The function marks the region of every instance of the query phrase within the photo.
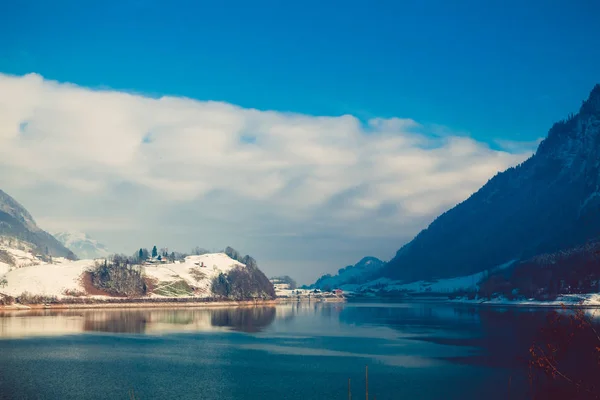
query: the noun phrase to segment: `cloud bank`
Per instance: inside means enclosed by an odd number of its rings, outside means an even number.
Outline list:
[[[193,245],[222,248],[229,244],[255,256],[267,273],[286,272],[307,281],[324,271],[333,271],[363,255],[389,256],[436,215],[468,197],[497,172],[522,161],[532,153],[516,145],[520,152],[497,151],[468,137],[439,132],[441,127],[422,125],[410,119],[371,119],[365,123],[350,115],[327,117],[240,108],[231,104],[165,96],[159,98],[108,90],[97,90],[46,80],[35,73],[19,77],[0,74],[0,172],[2,188],[28,207],[43,228],[50,230],[81,230],[93,234],[114,250],[132,252],[136,248],[158,244],[187,251]]]

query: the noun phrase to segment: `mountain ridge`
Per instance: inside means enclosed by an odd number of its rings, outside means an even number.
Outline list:
[[[73,252],[62,245],[58,240],[48,233],[38,227],[30,213],[19,203],[4,191],[0,190],[0,236],[11,237],[25,241],[35,246],[37,252],[41,254],[46,254],[50,256],[57,256],[72,259],[77,258]]]
[[[375,257],[370,256],[366,256],[354,265],[350,265],[339,269],[337,274],[333,276],[329,274],[322,275],[314,284],[310,285],[310,287],[327,291],[332,290],[343,285],[360,283],[376,276],[379,270],[386,264],[381,260]]]
[[[87,233],[79,232],[57,232],[52,235],[67,248],[75,253],[80,259],[91,259],[107,257],[110,253],[106,246],[91,237]]]
[[[465,275],[489,269],[513,259],[523,259],[568,248],[600,236],[600,85],[595,85],[588,98],[583,103],[578,113],[554,124],[534,155],[519,165],[497,174],[469,198],[439,216],[412,240],[398,250],[395,256],[382,270],[382,276],[409,281]]]

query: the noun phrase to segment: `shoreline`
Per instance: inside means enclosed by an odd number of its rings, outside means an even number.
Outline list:
[[[561,300],[535,301],[537,300],[513,300],[497,299],[497,298],[486,300],[451,299],[446,296],[405,296],[394,297],[392,296],[353,296],[349,297],[350,301],[355,301],[359,302],[364,301],[373,301],[384,300],[388,302],[426,302],[450,304],[464,306],[503,307],[528,308],[567,308],[571,309],[575,308],[600,309],[600,293],[591,293],[584,295],[563,295]]]
[[[112,302],[109,301],[105,302],[101,301],[86,303],[78,303],[30,304],[26,305],[18,304],[8,305],[4,306],[0,305],[0,311],[48,310],[90,309],[125,309],[148,308],[206,308],[241,307],[272,306],[279,304],[278,300],[249,300],[245,301],[166,301],[154,302],[150,301]]]
[[[100,299],[89,298],[79,302],[65,302],[30,304],[22,304],[16,303],[9,305],[0,305],[0,311],[45,310],[94,309],[125,309],[148,308],[206,308],[241,307],[274,306],[281,304],[291,304],[309,302],[323,302],[336,303],[347,302],[346,298],[309,299],[311,300],[288,298],[278,298],[270,300],[244,300],[240,301],[230,300],[210,300],[189,298],[185,298],[137,299],[118,298]]]
[[[488,301],[477,302],[467,301],[460,301],[446,300],[447,303],[460,305],[471,306],[500,307],[530,308],[552,308],[559,309],[566,308],[571,309],[575,308],[596,309],[600,309],[600,304],[590,304],[568,303],[541,302],[537,303],[521,302],[513,302],[507,303]]]

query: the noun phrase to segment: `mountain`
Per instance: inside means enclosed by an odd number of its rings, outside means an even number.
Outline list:
[[[20,204],[5,192],[0,189],[0,236],[11,237],[30,243],[34,246],[37,253],[43,254],[48,253],[47,255],[76,259],[76,257],[73,252],[63,246],[58,240],[48,233],[38,227],[30,213]]]
[[[109,252],[106,246],[93,239],[87,234],[80,232],[60,232],[54,234],[54,237],[66,247],[75,253],[80,259],[90,259],[103,258],[108,256]]]
[[[357,263],[338,270],[338,274],[334,276],[327,274],[322,276],[312,285],[310,287],[328,291],[347,284],[356,284],[363,283],[373,278],[377,277],[381,269],[385,264],[384,262],[374,257],[365,257]]]
[[[578,113],[554,124],[534,155],[518,166],[496,175],[468,199],[440,216],[410,242],[401,248],[396,255],[383,269],[382,276],[403,281],[444,278],[471,274],[491,269],[510,260],[524,260],[543,253],[551,253],[579,245],[600,236],[600,85],[596,85],[582,105]]]

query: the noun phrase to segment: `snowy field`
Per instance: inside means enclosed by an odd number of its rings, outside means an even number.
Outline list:
[[[587,294],[580,294],[560,295],[556,300],[550,301],[540,301],[532,299],[520,300],[510,300],[504,297],[500,297],[488,300],[486,299],[473,299],[461,298],[452,300],[452,302],[471,304],[489,305],[510,306],[556,307],[567,306],[600,307],[600,293],[591,293]]]
[[[14,247],[15,243],[11,241],[11,246],[4,242],[0,242],[0,249],[10,256],[12,260],[12,265],[4,262],[0,263],[0,277],[6,280],[6,284],[0,287],[0,293],[15,297],[25,293],[63,298],[69,297],[69,294],[88,295],[82,278],[86,272],[92,269],[95,264],[95,260],[86,260],[72,261],[62,258],[54,258],[51,263],[43,261],[35,255],[21,243],[17,243],[18,248]],[[150,264],[141,266],[143,274],[153,283],[155,293],[150,293],[149,297],[210,297],[212,280],[221,273],[227,273],[236,266],[245,267],[242,263],[232,259],[223,253],[216,253],[196,256],[188,256],[184,261],[162,264]]]

